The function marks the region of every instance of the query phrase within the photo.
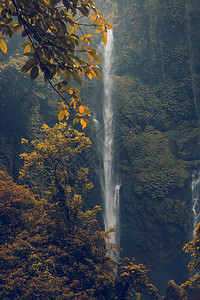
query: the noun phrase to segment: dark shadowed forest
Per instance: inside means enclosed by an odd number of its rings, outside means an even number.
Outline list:
[[[43,0],[1,0],[0,5],[0,270],[0,299],[11,300],[15,299],[134,300],[160,299],[165,300],[200,300],[200,2],[196,0]]]

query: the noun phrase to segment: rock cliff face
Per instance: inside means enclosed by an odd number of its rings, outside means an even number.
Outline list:
[[[197,0],[186,1],[178,0],[165,1],[157,0],[111,1],[97,1],[105,10],[114,26],[115,49],[114,53],[113,76],[114,87],[112,96],[114,111],[115,148],[113,152],[116,167],[115,175],[121,179],[120,198],[120,245],[123,250],[121,256],[135,257],[138,263],[144,263],[150,271],[149,275],[157,286],[164,290],[168,280],[173,279],[179,282],[184,281],[188,275],[187,269],[188,257],[184,254],[182,249],[185,243],[192,238],[191,181],[191,173],[200,167],[200,149],[199,112],[200,100],[199,79],[200,61],[199,57],[200,49],[200,6]],[[101,101],[100,84],[95,92],[90,93],[85,96],[101,122]],[[97,165],[101,168],[101,160]]]
[[[188,258],[182,251],[182,247],[191,236],[191,209],[190,198],[191,200],[190,184],[185,184],[185,188],[170,195],[161,201],[149,198],[148,196],[140,196],[135,193],[133,179],[126,179],[121,187],[120,200],[120,243],[123,250],[121,254],[124,257],[134,257],[138,263],[143,263],[149,271],[149,276],[158,287],[164,291],[167,282],[172,278],[178,282],[182,282],[187,279],[188,274],[187,270]]]
[[[179,281],[184,280],[187,275],[187,268],[188,258],[182,252],[183,245],[191,238],[192,226],[191,197],[191,173],[199,167],[200,152],[199,117],[199,75],[200,60],[198,59],[200,46],[200,7],[198,1],[193,0],[189,1],[172,0],[167,2],[158,0],[144,1],[119,2],[115,20],[116,24],[115,29],[115,88],[113,97],[115,106],[117,134],[116,139],[120,141],[117,166],[120,170],[122,181],[120,196],[120,244],[123,249],[122,256],[134,256],[137,262],[144,263],[150,270],[150,274],[157,284],[163,289],[163,283],[172,278]]]
[[[22,162],[19,156],[20,153],[24,152],[24,147],[21,143],[22,138],[31,139],[29,140],[39,137],[41,125],[46,122],[50,124],[56,120],[56,102],[52,101],[53,96],[52,91],[39,80],[36,82],[32,82],[22,74],[20,70],[23,62],[21,56],[14,52],[12,57],[8,57],[0,65],[0,90],[1,94],[0,105],[0,143],[1,147],[0,154],[0,168],[6,171],[13,176],[16,181],[18,177],[18,172]]]

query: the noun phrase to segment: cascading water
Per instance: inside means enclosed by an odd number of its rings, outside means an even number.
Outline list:
[[[193,94],[194,104],[199,122],[200,122],[198,99],[199,96],[197,91],[198,91],[197,87],[198,85],[196,72],[195,74],[195,62],[193,46],[192,40],[192,36],[191,15],[191,2],[190,0],[186,0],[185,3],[186,21],[187,37],[189,53],[189,63],[191,79]],[[196,227],[198,222],[200,222],[200,171],[195,171],[192,175],[192,201],[193,223],[193,235],[194,237]]]
[[[192,178],[192,202],[193,220],[193,236],[194,234],[194,229],[196,228],[197,224],[200,220],[200,171],[197,171],[193,173]]]
[[[114,130],[113,119],[112,96],[112,79],[111,74],[113,59],[113,44],[114,40],[113,35],[113,31],[109,29],[108,33],[107,44],[104,50],[103,73],[104,94],[103,105],[103,119],[104,133],[102,155],[103,166],[103,170],[101,176],[101,180],[104,202],[104,214],[105,230],[111,227],[118,226],[119,204],[119,193],[120,185],[115,181],[113,171],[113,136]],[[112,233],[112,235],[109,241],[110,243],[115,244],[118,240],[116,233]]]

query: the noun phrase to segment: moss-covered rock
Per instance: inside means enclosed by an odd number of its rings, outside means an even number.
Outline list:
[[[55,100],[55,94],[53,94],[51,89],[46,85],[41,77],[35,82],[30,81],[30,79],[23,75],[20,70],[24,60],[19,55],[15,55],[15,57],[8,57],[7,60],[0,64],[0,90],[1,94],[0,103],[0,142],[1,146],[0,159],[0,164],[2,169],[13,175],[16,180],[18,176],[18,171],[21,166],[21,161],[19,157],[20,153],[24,152],[24,148],[21,144],[21,138],[27,138],[29,139],[38,138],[40,134],[40,127],[45,122],[51,125],[53,120],[56,120],[56,110],[57,104]]]

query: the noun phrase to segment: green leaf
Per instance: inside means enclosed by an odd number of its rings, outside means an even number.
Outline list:
[[[77,73],[73,72],[71,73],[74,79],[81,85],[82,85],[82,82],[80,77]]]
[[[65,70],[64,77],[65,77],[65,81],[68,83],[71,77],[71,73],[67,70]]]
[[[80,7],[77,7],[82,14],[83,15],[87,17],[89,15],[89,11],[86,6],[82,4]]]
[[[30,73],[30,77],[32,81],[33,80],[37,78],[39,73],[39,68],[36,66],[35,66],[31,69]]]
[[[7,34],[8,36],[9,34],[10,39],[13,35],[13,32],[9,26],[7,25],[5,29]]]
[[[100,71],[96,68],[93,68],[94,71],[99,79],[101,80],[101,75]]]
[[[27,52],[23,54],[25,55],[23,56],[32,57],[35,55],[31,52]]]
[[[96,53],[90,52],[90,53],[96,61],[97,63],[101,64],[101,59],[100,58]]]
[[[27,61],[26,64],[22,67],[21,71],[25,73],[29,71],[32,67],[38,64],[37,60],[35,59],[31,59]]]

